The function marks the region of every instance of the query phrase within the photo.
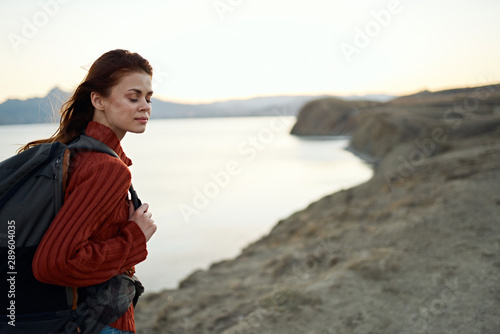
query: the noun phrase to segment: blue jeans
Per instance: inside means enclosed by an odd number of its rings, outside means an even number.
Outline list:
[[[110,326],[106,326],[107,327],[103,327],[105,328],[98,333],[101,334],[135,334],[133,333],[128,331],[124,331],[114,328]]]

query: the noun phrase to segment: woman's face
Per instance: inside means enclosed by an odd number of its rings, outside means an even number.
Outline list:
[[[103,124],[111,128],[120,140],[122,139],[127,132],[140,133],[144,132],[151,113],[152,81],[150,76],[144,72],[133,72],[123,76],[119,83],[112,88],[109,97],[104,97],[98,96],[94,104],[95,110],[93,120]]]

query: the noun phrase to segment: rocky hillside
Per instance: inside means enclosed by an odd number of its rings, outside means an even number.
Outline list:
[[[350,134],[359,125],[360,119],[360,115],[365,110],[383,104],[378,102],[370,101],[355,100],[351,101],[339,99],[334,97],[328,97],[306,103],[299,113],[297,121],[292,130],[292,134],[299,135],[309,135],[322,136],[343,135]]]
[[[237,258],[212,265],[209,270],[195,272],[184,280],[178,289],[147,295],[141,299],[136,314],[138,333],[212,333],[225,334],[248,333],[303,333],[307,334],[362,333],[384,334],[443,333],[491,334],[500,332],[500,201],[500,138],[499,85],[449,93],[427,93],[425,98],[410,96],[384,104],[356,105],[359,114],[354,116],[348,106],[343,108],[349,115],[343,118],[338,110],[330,110],[340,122],[326,125],[320,120],[329,110],[317,113],[310,130],[299,130],[310,135],[318,135],[328,128],[352,134],[352,146],[378,159],[374,177],[367,183],[326,197],[277,224],[268,236],[248,246]],[[320,124],[318,133],[313,131],[314,124]]]
[[[325,98],[309,102],[300,111],[295,125],[292,130],[292,134],[303,136],[334,135],[352,135],[351,147],[355,150],[366,155],[379,158],[385,155],[395,143],[405,142],[428,136],[427,131],[443,125],[454,130],[450,135],[459,138],[466,136],[471,136],[483,132],[483,126],[488,129],[496,127],[499,123],[492,123],[491,116],[500,113],[500,84],[480,87],[448,90],[432,93],[427,91],[416,94],[398,98],[385,103],[381,103],[366,101],[344,101],[333,98]]]

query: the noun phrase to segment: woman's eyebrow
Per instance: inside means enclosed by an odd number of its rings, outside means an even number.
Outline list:
[[[128,90],[129,91],[133,91],[137,93],[138,94],[142,94],[142,91],[139,89],[133,88]],[[153,93],[153,91],[151,91],[146,94],[147,95],[152,95]]]

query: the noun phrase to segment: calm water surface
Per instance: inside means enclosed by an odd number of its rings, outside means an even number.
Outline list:
[[[278,221],[326,195],[368,180],[372,175],[371,169],[354,155],[344,149],[349,141],[345,138],[322,140],[301,139],[288,134],[295,121],[295,117],[258,117],[254,118],[232,118],[152,120],[145,134],[127,134],[122,143],[124,150],[133,161],[132,172],[134,185],[143,202],[148,202],[159,229],[148,244],[149,255],[147,260],[137,266],[137,273],[149,292],[174,287],[194,269],[206,269],[212,262],[234,257],[248,244],[267,234]],[[21,143],[49,136],[57,129],[54,124],[0,126],[0,161],[12,155]]]

